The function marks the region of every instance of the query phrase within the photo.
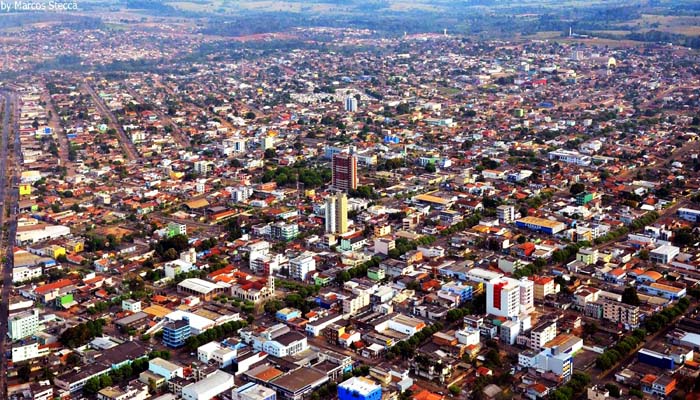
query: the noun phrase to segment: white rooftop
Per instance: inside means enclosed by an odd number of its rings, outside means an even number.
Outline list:
[[[373,381],[367,378],[363,377],[353,377],[339,384],[339,386],[349,391],[356,392],[363,397],[367,396],[373,391],[380,387],[380,386]]]
[[[217,289],[228,288],[231,286],[227,283],[221,282],[216,283],[197,278],[188,278],[179,283],[179,285],[187,289],[200,293],[205,294]]]

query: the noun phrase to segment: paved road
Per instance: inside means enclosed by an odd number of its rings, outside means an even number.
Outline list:
[[[7,341],[10,292],[12,288],[12,277],[13,261],[12,252],[16,231],[16,205],[18,198],[18,184],[17,169],[15,168],[12,174],[8,174],[7,166],[9,154],[8,148],[11,144],[9,134],[12,129],[14,134],[13,147],[13,160],[19,160],[19,138],[16,119],[15,126],[11,126],[12,106],[14,96],[6,92],[2,94],[4,98],[4,112],[2,124],[2,144],[0,144],[0,201],[4,206],[0,212],[0,226],[4,226],[9,221],[7,233],[3,229],[0,235],[0,247],[6,260],[3,264],[2,287],[0,294],[0,371],[7,371],[7,353],[10,349]],[[7,373],[0,373],[0,397],[6,398],[7,382]],[[6,209],[11,211],[10,217],[6,218]]]
[[[171,120],[169,116],[162,112],[160,108],[157,105],[154,110],[160,120],[165,126],[170,125],[173,129],[171,135],[175,140],[178,145],[183,148],[188,148],[190,144],[189,140],[180,127]],[[146,100],[137,92],[131,86],[126,86],[127,91],[133,98],[141,103],[146,103]]]
[[[43,91],[42,90],[41,100],[45,102],[46,106],[45,107],[47,111],[51,113],[51,117],[48,122],[49,126],[53,128],[59,143],[59,155],[61,166],[66,167],[68,171],[67,175],[71,176],[75,174],[75,168],[74,163],[69,160],[69,155],[70,143],[60,122],[58,114],[53,104],[53,101],[44,82]]]
[[[83,87],[87,93],[91,96],[96,106],[102,115],[108,118],[110,122],[117,131],[118,137],[123,149],[125,152],[129,160],[138,160],[139,156],[138,152],[134,144],[127,136],[122,127],[122,126],[114,115],[106,106],[104,102],[90,85],[84,82]]]

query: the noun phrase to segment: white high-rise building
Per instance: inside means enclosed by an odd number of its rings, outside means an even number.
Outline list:
[[[266,241],[260,241],[258,242],[252,243],[248,245],[249,251],[249,267],[253,268],[252,266],[257,259],[265,257],[269,255],[270,251],[270,243]]]
[[[519,281],[520,289],[520,304],[521,312],[526,313],[533,311],[534,307],[534,281],[529,280],[526,276]]]
[[[33,335],[39,330],[39,311],[35,309],[34,310],[26,311],[17,314],[10,317],[8,327],[8,335],[12,341],[20,340]]]
[[[506,277],[486,283],[487,309],[488,314],[509,318],[516,317],[520,314],[520,281]]]
[[[358,103],[357,99],[353,96],[349,96],[345,98],[345,110],[349,112],[356,112],[358,107]]]
[[[515,220],[515,207],[512,205],[502,205],[497,207],[497,217],[499,222],[508,224]]]
[[[316,269],[316,262],[314,258],[314,253],[309,252],[305,252],[297,257],[290,260],[289,265],[290,276],[303,281],[307,279],[308,274]]]

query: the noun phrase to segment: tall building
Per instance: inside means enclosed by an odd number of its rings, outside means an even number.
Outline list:
[[[510,278],[502,278],[486,283],[487,307],[487,313],[490,314],[503,317],[517,317],[520,313],[520,305],[521,289],[520,281]]]
[[[614,301],[607,299],[602,300],[603,306],[603,318],[614,323],[622,324],[629,328],[635,328],[639,326],[639,320],[640,308],[637,306],[630,305]]]
[[[347,96],[345,99],[345,110],[349,112],[356,112],[358,107],[358,103],[357,99],[353,96]]]
[[[289,265],[290,276],[295,279],[303,281],[307,279],[308,274],[316,269],[316,263],[314,257],[314,253],[309,252],[305,252],[297,257],[290,260]]]
[[[512,205],[502,205],[497,207],[497,217],[499,222],[508,224],[515,220],[515,207]]]
[[[530,280],[526,277],[525,277],[520,280],[520,302],[521,312],[528,313],[534,309],[534,282]]]
[[[8,325],[8,335],[12,341],[20,340],[33,335],[38,332],[40,327],[39,320],[39,311],[35,309],[33,310],[27,311],[11,316]],[[0,340],[5,340],[2,337]]]
[[[346,193],[337,193],[337,194],[330,196],[326,199],[325,218],[326,233],[331,233],[342,234],[348,232],[348,203]]]
[[[184,347],[186,339],[191,336],[191,329],[188,320],[183,318],[182,320],[168,322],[163,327],[163,343],[167,346],[173,348]]]
[[[357,167],[357,157],[351,154],[339,153],[332,156],[332,184],[333,188],[347,192],[352,189],[356,189],[358,184]]]
[[[533,328],[530,333],[530,348],[535,350],[540,351],[544,348],[544,345],[555,338],[557,334],[557,327],[555,321],[544,321],[538,325]]]

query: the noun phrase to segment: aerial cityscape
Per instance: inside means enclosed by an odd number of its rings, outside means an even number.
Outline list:
[[[2,262],[0,318],[0,399],[197,400],[507,400],[700,399],[700,78],[700,2],[692,0],[463,0],[149,0],[62,2],[0,1],[0,255]]]

